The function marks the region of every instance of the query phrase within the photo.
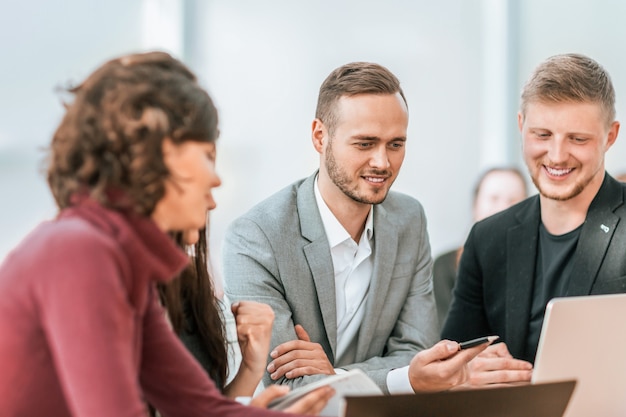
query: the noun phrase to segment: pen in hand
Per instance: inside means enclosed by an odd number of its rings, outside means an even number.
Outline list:
[[[491,343],[499,338],[499,336],[483,336],[485,337],[481,337],[474,339],[462,342],[459,343],[459,350],[462,350],[477,346],[486,343]]]

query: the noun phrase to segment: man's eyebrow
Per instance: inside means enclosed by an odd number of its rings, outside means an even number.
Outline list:
[[[376,136],[358,135],[356,135],[351,138],[354,140],[359,140],[372,141],[381,140],[381,138]],[[407,140],[406,137],[396,137],[390,140],[391,141],[400,141],[404,142]]]

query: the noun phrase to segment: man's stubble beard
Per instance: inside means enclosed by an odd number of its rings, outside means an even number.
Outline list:
[[[384,201],[388,193],[388,189],[374,191],[378,194],[383,194],[382,197],[375,199],[371,199],[358,194],[358,185],[350,189],[350,178],[341,168],[337,163],[332,148],[332,139],[329,140],[325,156],[325,163],[327,172],[331,181],[349,198],[356,202],[364,204],[379,204]],[[372,171],[378,175],[387,175],[389,171]]]

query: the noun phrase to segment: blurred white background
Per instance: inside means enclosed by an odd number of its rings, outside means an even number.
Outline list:
[[[57,88],[80,81],[105,60],[124,53],[153,49],[166,50],[188,63],[211,94],[220,111],[222,135],[218,147],[218,169],[224,184],[214,193],[219,205],[211,217],[211,244],[216,271],[219,277],[220,247],[226,225],[252,205],[290,183],[313,172],[319,161],[309,136],[319,85],[332,69],[350,61],[362,60],[382,63],[400,78],[409,104],[410,120],[406,160],[394,188],[414,196],[422,202],[427,213],[433,256],[463,242],[470,225],[470,201],[474,181],[481,172],[492,165],[512,164],[522,167],[516,121],[519,90],[535,66],[550,55],[568,52],[584,53],[599,61],[612,75],[618,98],[618,119],[625,119],[622,101],[626,99],[626,55],[619,51],[626,38],[626,2],[615,0],[343,0],[107,0],[30,0],[26,2],[0,0],[0,261],[39,221],[52,217],[56,210],[41,171],[45,148],[63,112]],[[626,171],[626,139],[620,137],[607,156],[607,169],[613,173]]]

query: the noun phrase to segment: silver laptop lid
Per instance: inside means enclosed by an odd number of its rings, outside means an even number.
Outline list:
[[[615,294],[560,298],[552,299],[547,306],[539,343],[532,379],[532,383],[574,379],[578,381],[571,400],[564,415],[566,417],[587,417],[591,416],[614,417],[626,417],[626,294]]]

